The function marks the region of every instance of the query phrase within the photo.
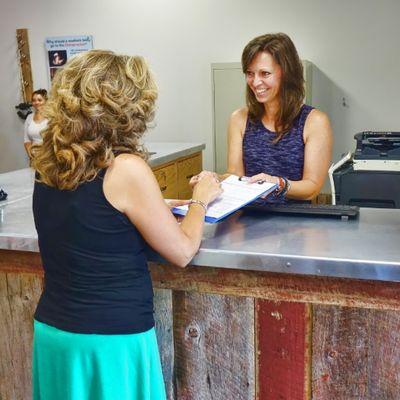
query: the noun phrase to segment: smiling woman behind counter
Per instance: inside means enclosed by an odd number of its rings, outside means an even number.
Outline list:
[[[255,200],[259,203],[284,203],[308,201],[317,196],[325,180],[331,159],[332,145],[332,135],[330,123],[326,114],[310,106],[303,103],[305,94],[302,64],[292,40],[284,33],[274,33],[256,37],[247,44],[242,53],[242,68],[246,81],[246,106],[233,112],[230,118],[228,128],[228,164],[227,173],[219,177],[223,179],[231,174],[250,177],[250,182],[263,181],[277,183],[279,188],[268,198]],[[190,183],[196,182],[196,176]]]

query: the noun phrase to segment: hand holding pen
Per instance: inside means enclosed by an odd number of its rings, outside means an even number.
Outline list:
[[[255,175],[251,177],[240,177],[239,180],[245,180],[250,183],[254,183],[256,182],[260,184],[267,182],[277,184],[276,194],[285,196],[290,189],[291,185],[291,181],[285,177],[281,177],[269,175],[265,173],[261,173]],[[265,198],[263,195],[261,198]]]
[[[276,194],[280,194],[281,193],[286,194],[290,187],[290,182],[285,178],[274,176],[269,175],[264,173],[260,173],[260,174],[253,175],[252,177],[244,177],[246,176],[239,177],[239,180],[248,182],[249,183],[255,183],[262,184],[266,182],[277,184]],[[267,196],[262,196],[260,197],[264,199]]]
[[[279,179],[278,177],[269,175],[265,173],[259,173],[261,174],[254,175],[250,177],[246,177],[244,176],[240,177],[240,180],[245,181],[251,183],[257,183],[261,184],[265,182],[275,183],[279,184]]]

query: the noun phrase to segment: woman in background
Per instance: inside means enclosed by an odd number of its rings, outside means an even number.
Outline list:
[[[221,179],[231,174],[249,177],[251,182],[262,181],[277,183],[278,187],[273,194],[256,202],[285,203],[299,201],[307,201],[317,196],[325,180],[331,159],[332,143],[332,134],[329,119],[323,112],[303,103],[305,95],[302,64],[292,40],[284,33],[262,35],[248,42],[242,53],[242,68],[247,83],[246,94],[246,106],[233,112],[230,118],[228,129],[228,164],[227,173]],[[195,183],[197,179],[193,179],[191,183]]]
[[[207,205],[221,193],[220,184],[214,177],[207,175],[196,184],[186,217],[178,224],[164,200],[152,171],[146,162],[147,153],[139,143],[153,115],[157,91],[149,69],[141,57],[120,56],[108,51],[94,50],[74,56],[56,76],[45,112],[49,120],[48,127],[43,134],[43,145],[33,147],[33,166],[37,172],[33,198],[34,215],[45,276],[45,285],[34,318],[33,371],[33,400],[165,400],[165,391],[154,327],[152,286],[145,255],[146,242],[170,263],[185,267],[199,248]]]
[[[32,100],[33,113],[28,115],[25,121],[24,130],[24,145],[27,153],[30,158],[31,156],[31,146],[36,143],[41,143],[42,139],[40,133],[42,131],[47,127],[47,119],[43,117],[42,112],[44,106],[47,100],[47,91],[44,89],[40,89],[33,92],[31,102]]]

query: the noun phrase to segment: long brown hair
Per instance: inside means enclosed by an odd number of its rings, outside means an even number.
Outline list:
[[[283,33],[276,33],[274,34],[266,34],[255,38],[248,43],[244,49],[242,55],[242,69],[245,74],[249,66],[256,55],[261,52],[268,52],[280,67],[282,72],[281,85],[279,95],[280,108],[275,123],[275,128],[277,135],[275,142],[279,141],[285,133],[291,129],[294,120],[298,114],[303,103],[305,94],[304,87],[303,67],[295,47],[289,36]],[[258,102],[252,90],[247,85],[246,92],[246,102],[248,108],[249,118],[253,120],[260,120],[263,116],[265,111],[264,105]]]
[[[39,174],[39,180],[47,185],[63,189],[75,189],[80,183],[94,179],[100,170],[110,165],[116,154],[123,153],[137,154],[147,160],[147,152],[139,142],[153,116],[157,90],[156,86],[146,63],[142,57],[117,55],[110,51],[92,50],[73,57],[55,76],[50,95],[43,112],[44,117],[48,119],[48,126],[42,133],[43,143],[32,147],[32,166]]]

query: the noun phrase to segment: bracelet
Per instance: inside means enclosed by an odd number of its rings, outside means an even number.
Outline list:
[[[284,178],[280,177],[276,177],[278,178],[278,187],[276,189],[277,194],[281,194],[285,189],[286,186]]]
[[[282,195],[286,195],[289,191],[291,187],[291,183],[287,178],[283,178],[285,182],[285,189],[283,191]]]
[[[283,196],[285,196],[286,192],[287,194],[288,186],[288,180],[284,177],[282,177],[282,179],[284,182],[284,186],[280,194]]]
[[[291,182],[285,177],[277,177],[278,179],[278,186],[276,190],[277,194],[280,195],[284,196],[289,191],[291,186]]]
[[[207,211],[207,205],[203,202],[199,200],[194,199],[190,199],[189,206],[193,204],[195,204],[200,205],[204,210],[206,214]]]

